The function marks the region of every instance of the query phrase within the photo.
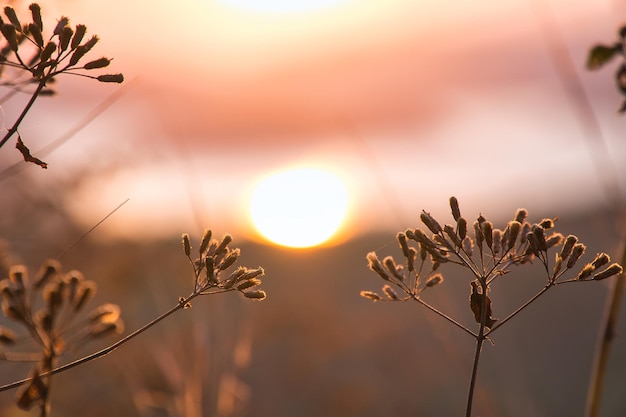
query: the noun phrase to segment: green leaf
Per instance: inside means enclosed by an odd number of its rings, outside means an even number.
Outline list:
[[[588,70],[596,70],[600,68],[610,61],[620,50],[616,46],[610,47],[603,45],[596,45],[590,50],[587,61],[586,65]]]

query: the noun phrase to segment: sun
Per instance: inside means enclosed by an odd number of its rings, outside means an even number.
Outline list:
[[[278,13],[301,12],[310,11],[324,8],[339,4],[344,0],[301,0],[297,1],[291,0],[220,0],[221,3],[244,10],[269,13]]]
[[[306,168],[284,171],[273,175],[260,182],[253,191],[250,202],[250,213],[253,224],[259,233],[268,240],[283,246],[302,248],[316,246],[330,239],[338,229],[347,213],[348,203],[348,191],[343,182],[336,176],[327,171]]]

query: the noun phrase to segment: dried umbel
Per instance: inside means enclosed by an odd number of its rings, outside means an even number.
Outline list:
[[[40,377],[40,375],[53,369],[61,356],[73,348],[78,347],[88,341],[111,334],[120,334],[124,328],[119,307],[113,304],[104,304],[94,309],[85,317],[80,313],[97,292],[95,282],[86,280],[80,271],[62,272],[60,263],[55,260],[49,260],[44,262],[33,279],[29,278],[28,269],[22,265],[14,265],[9,268],[8,277],[0,280],[1,305],[4,315],[13,322],[15,329],[0,326],[0,345],[11,348],[11,351],[3,348],[1,358],[7,360],[20,357],[18,340],[30,338],[40,347],[40,353],[36,355],[35,364],[32,371],[33,379],[18,392],[17,403],[20,408],[28,409],[34,406],[46,407],[49,381],[49,377]],[[25,335],[18,336],[17,328],[23,329]]]
[[[492,317],[491,300],[488,294],[491,286],[497,278],[509,272],[512,267],[538,262],[543,264],[546,275],[546,289],[559,284],[582,281],[601,280],[622,273],[622,267],[616,263],[610,264],[610,257],[604,253],[597,254],[593,261],[580,267],[579,262],[586,250],[585,245],[579,242],[577,237],[570,235],[565,238],[560,233],[552,232],[556,219],[543,219],[536,223],[527,222],[528,212],[524,209],[517,209],[513,219],[500,230],[480,214],[472,225],[472,236],[468,232],[466,219],[462,216],[458,200],[451,196],[450,205],[454,223],[442,225],[429,213],[424,211],[419,215],[427,230],[417,228],[398,233],[396,237],[404,259],[400,264],[389,255],[381,261],[374,251],[367,254],[368,267],[386,282],[381,295],[371,291],[362,291],[361,296],[374,301],[402,301],[413,299],[425,304],[420,297],[422,292],[443,282],[443,275],[437,271],[442,264],[453,264],[467,269],[472,280],[470,284],[470,308],[477,323],[487,329],[495,329],[497,320]],[[549,251],[555,251],[551,257]]]
[[[42,19],[41,8],[38,4],[34,3],[29,6],[30,14],[28,19],[19,19],[18,14],[12,6],[5,6],[3,11],[8,23],[0,15],[0,86],[22,93],[30,91],[31,96],[21,113],[0,140],[0,148],[13,136],[17,136],[16,147],[21,154],[25,162],[36,164],[45,169],[47,164],[32,154],[17,131],[24,117],[39,96],[55,94],[52,87],[58,76],[64,74],[88,78],[105,83],[121,83],[125,80],[121,73],[107,74],[96,74],[100,70],[109,66],[112,60],[107,57],[88,58],[89,54],[100,40],[96,35],[86,37],[87,29],[85,25],[79,24],[74,27],[70,26],[70,19],[64,16],[58,19],[51,32],[47,33]]]
[[[404,259],[399,263],[389,255],[381,261],[375,251],[367,254],[368,267],[384,281],[381,294],[371,291],[362,291],[361,296],[372,301],[405,301],[411,299],[423,305],[476,339],[474,359],[468,393],[466,416],[471,416],[473,396],[482,344],[493,332],[518,314],[552,287],[566,283],[603,280],[624,272],[622,266],[610,262],[609,256],[604,253],[597,254],[592,261],[579,267],[586,250],[585,245],[579,242],[577,237],[570,235],[565,238],[560,233],[552,232],[556,219],[543,219],[536,223],[527,222],[528,212],[524,209],[519,209],[503,229],[498,229],[482,215],[477,216],[469,232],[467,220],[462,216],[458,200],[451,196],[450,205],[454,223],[442,226],[430,213],[423,211],[419,217],[428,230],[417,228],[398,233],[396,237]],[[506,317],[500,320],[493,317],[493,304],[489,293],[492,285],[512,268],[518,266],[526,266],[533,263],[541,263],[547,281],[538,292]],[[421,299],[423,292],[444,282],[444,278],[439,269],[443,264],[459,266],[467,270],[470,278],[469,308],[478,328],[476,332]]]
[[[123,82],[122,74],[109,74],[98,77],[79,71],[105,68],[110,64],[111,59],[104,57],[89,61],[81,65],[82,60],[98,42],[99,38],[95,35],[83,42],[87,29],[85,25],[80,24],[72,28],[70,24],[70,19],[64,16],[58,19],[50,35],[45,35],[40,6],[35,3],[30,5],[31,17],[32,22],[22,24],[12,6],[6,6],[3,11],[10,23],[6,23],[0,20],[0,28],[5,46],[0,49],[0,66],[10,67],[22,70],[27,73],[36,81],[50,82],[55,76],[63,73],[79,75],[105,82]]]
[[[232,241],[232,236],[226,233],[220,240],[212,238],[212,231],[207,229],[201,239],[197,258],[192,257],[192,249],[189,235],[185,233],[182,237],[183,250],[193,267],[195,276],[194,291],[191,296],[186,299],[181,297],[180,302],[190,305],[189,300],[198,295],[204,295],[230,291],[238,291],[246,298],[260,301],[266,299],[266,292],[257,288],[262,284],[261,279],[264,275],[264,270],[260,267],[252,269],[240,266],[228,273],[239,259],[241,252],[239,248],[230,248],[229,246]]]

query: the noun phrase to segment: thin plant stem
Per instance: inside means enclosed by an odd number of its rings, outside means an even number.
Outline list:
[[[17,119],[11,128],[9,128],[7,132],[0,142],[0,148],[16,133],[19,126],[45,86],[46,85],[44,81],[40,81],[36,89],[26,105]]]
[[[427,308],[443,318],[469,334],[474,338],[478,337],[478,335],[463,325],[444,313],[437,309],[431,305],[425,302],[419,297],[413,294],[412,293],[412,298]]]
[[[487,290],[488,286],[486,276],[479,279],[482,291],[481,302],[481,312],[480,325],[478,335],[476,335],[476,346],[469,387],[466,411],[466,417],[471,417],[474,393],[480,357],[483,343],[486,337],[485,333],[487,316]]]
[[[55,368],[47,372],[43,372],[38,376],[42,378],[54,375],[99,358],[104,356],[112,352],[124,344],[130,341],[158,323],[171,315],[177,311],[186,307],[196,297],[200,295],[214,294],[212,293],[195,291],[185,298],[181,298],[176,306],[167,311],[143,326],[111,345],[101,350],[88,355],[64,365]],[[1,386],[0,387],[0,392],[15,388],[31,381],[34,377],[30,377]],[[228,289],[214,292],[214,293],[232,291]]]
[[[599,340],[595,352],[589,384],[588,390],[585,417],[599,417],[600,407],[604,383],[606,376],[606,372],[614,337],[624,290],[626,283],[626,275],[621,274],[616,277],[614,284],[611,287],[606,307]],[[621,264],[626,265],[626,235],[622,240],[622,245]]]

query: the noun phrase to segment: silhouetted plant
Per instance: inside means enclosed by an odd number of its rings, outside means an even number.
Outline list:
[[[586,65],[588,70],[598,70],[611,61],[615,56],[622,56],[622,62],[619,66],[615,75],[616,85],[620,93],[624,96],[626,96],[626,63],[624,60],[626,44],[625,45],[626,33],[626,26],[622,26],[618,31],[618,40],[612,44],[608,45],[603,44],[599,44],[592,47],[589,52]],[[618,111],[622,113],[626,112],[626,98],[620,107]]]
[[[5,22],[0,16],[0,31],[2,35],[0,47],[0,85],[11,89],[10,93],[1,100],[5,101],[18,92],[28,92],[28,87],[33,85],[34,89],[29,100],[17,118],[0,141],[1,148],[13,135],[17,134],[16,148],[20,151],[25,161],[47,168],[47,164],[31,154],[30,150],[24,143],[18,132],[18,128],[38,97],[53,94],[51,86],[59,75],[64,74],[86,77],[102,82],[111,83],[122,83],[124,79],[122,74],[112,74],[90,75],[90,71],[107,67],[112,60],[104,57],[85,62],[87,55],[100,40],[95,34],[86,40],[87,27],[78,23],[73,29],[69,24],[69,18],[62,16],[53,27],[52,32],[46,36],[40,6],[34,3],[29,6],[32,22],[22,24],[13,7],[9,6],[4,7],[4,14],[9,22]]]
[[[400,265],[390,255],[381,260],[374,251],[367,255],[368,267],[385,281],[382,292],[362,291],[361,296],[374,301],[400,301],[415,300],[472,336],[477,342],[468,393],[466,416],[470,417],[478,367],[483,342],[502,326],[550,289],[558,285],[577,282],[599,281],[623,273],[622,265],[611,263],[608,255],[602,252],[581,268],[577,267],[587,248],[574,236],[551,232],[556,220],[546,218],[534,224],[527,221],[527,210],[518,209],[514,218],[502,229],[494,228],[493,224],[480,214],[470,227],[467,221],[461,214],[457,199],[451,196],[450,204],[455,224],[443,226],[428,213],[424,211],[419,217],[430,233],[418,228],[398,233],[396,237],[405,259]],[[533,296],[503,319],[494,319],[489,292],[492,284],[514,267],[527,265],[537,260],[543,267],[546,279],[544,286]],[[469,307],[478,326],[478,331],[470,329],[423,300],[420,294],[444,282],[444,275],[438,271],[443,264],[453,264],[465,269],[471,278],[470,284]],[[555,252],[555,256],[549,256],[549,252]]]
[[[40,347],[40,352],[28,353],[10,350],[5,350],[26,337],[18,337],[14,330],[5,326],[0,326],[0,360],[31,361],[35,363],[31,372],[32,380],[17,393],[16,403],[21,409],[28,409],[38,405],[42,410],[40,415],[48,415],[51,377],[41,377],[40,373],[46,373],[55,368],[59,359],[74,348],[81,347],[88,340],[122,332],[124,327],[120,315],[120,309],[117,305],[106,303],[94,309],[77,323],[77,316],[96,293],[96,283],[85,279],[79,271],[61,272],[61,266],[57,261],[49,260],[44,263],[31,282],[26,266],[16,265],[10,267],[7,278],[0,281],[1,304],[3,314],[16,325],[24,329],[29,337]]]
[[[169,310],[110,346],[62,366],[55,367],[58,358],[66,349],[66,330],[74,314],[79,311],[95,291],[95,284],[84,280],[79,272],[75,271],[59,276],[60,267],[56,261],[47,261],[31,285],[23,266],[15,266],[10,269],[9,278],[0,281],[2,296],[2,310],[5,315],[25,327],[42,348],[42,353],[34,356],[17,352],[0,351],[0,359],[13,360],[28,358],[38,361],[30,377],[0,387],[3,391],[27,384],[18,394],[17,403],[22,409],[41,404],[41,417],[49,414],[48,394],[51,376],[106,355],[158,323],[178,310],[191,308],[191,301],[197,297],[235,291],[247,298],[260,301],[266,299],[266,292],[258,288],[265,273],[263,268],[234,267],[240,255],[240,249],[229,247],[233,237],[227,234],[221,240],[213,239],[211,230],[205,230],[196,256],[192,256],[189,234],[183,234],[182,239],[183,250],[193,269],[193,291],[188,295],[179,297],[177,304]],[[119,316],[119,307],[107,303],[92,311],[87,318],[87,324],[75,334],[83,334],[88,339],[122,331],[123,326]],[[0,344],[9,345],[16,340],[14,332],[7,328],[0,326]],[[36,311],[32,300],[43,287],[44,309]]]

